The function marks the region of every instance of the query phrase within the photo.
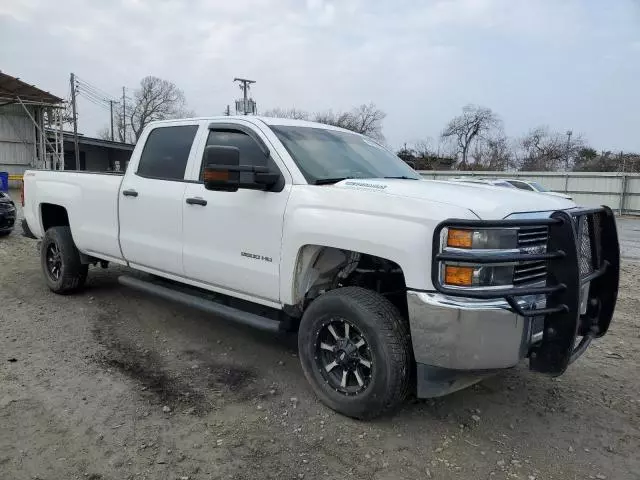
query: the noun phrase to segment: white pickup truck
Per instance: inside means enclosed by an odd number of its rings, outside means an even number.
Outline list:
[[[391,152],[366,137],[333,127],[308,122],[258,117],[223,117],[164,121],[150,123],[139,140],[124,175],[83,172],[26,171],[24,178],[24,214],[30,230],[41,240],[41,260],[45,280],[52,291],[63,294],[76,291],[85,283],[89,265],[115,263],[151,274],[119,277],[125,285],[214,313],[216,317],[274,331],[282,329],[298,331],[299,355],[304,373],[319,398],[330,407],[353,418],[371,418],[401,403],[412,389],[420,397],[438,396],[463,388],[498,370],[511,368],[527,357],[532,370],[558,376],[596,338],[605,334],[613,315],[618,286],[619,254],[615,221],[610,208],[578,208],[572,201],[541,194],[484,185],[424,180]]]

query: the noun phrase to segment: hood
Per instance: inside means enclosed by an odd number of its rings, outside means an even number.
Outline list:
[[[565,194],[565,193],[549,191],[545,191],[547,192],[541,192],[546,194],[571,200],[572,199],[571,195]]]
[[[501,219],[513,213],[559,210],[575,207],[575,202],[560,197],[515,189],[482,184],[429,180],[373,179],[347,179],[332,185],[333,188],[363,190],[371,192],[377,192],[381,195],[403,196],[438,203],[452,205],[468,209],[475,213],[480,219]]]

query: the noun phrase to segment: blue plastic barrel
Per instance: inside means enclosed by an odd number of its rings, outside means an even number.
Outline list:
[[[8,172],[0,172],[0,191],[4,192],[8,192],[9,188],[9,183],[8,185],[9,180],[9,176]]]

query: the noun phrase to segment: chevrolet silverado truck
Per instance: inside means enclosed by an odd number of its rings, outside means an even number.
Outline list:
[[[124,175],[70,171],[26,171],[24,178],[24,214],[30,229],[39,240],[44,279],[51,290],[62,295],[77,291],[86,282],[89,265],[117,264],[142,272],[118,277],[125,286],[213,313],[214,317],[272,331],[296,331],[302,370],[318,397],[329,407],[350,417],[370,418],[397,407],[412,390],[419,397],[438,397],[475,383],[487,375],[513,367],[526,358],[532,371],[558,376],[597,338],[607,333],[616,302],[619,271],[619,249],[614,215],[608,207],[583,208],[564,198],[486,185],[424,180],[404,162],[372,139],[335,127],[308,122],[247,116],[160,121],[148,125],[139,139]]]

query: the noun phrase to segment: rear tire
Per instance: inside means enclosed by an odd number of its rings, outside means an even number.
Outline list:
[[[315,299],[307,309],[302,318],[298,335],[299,354],[304,374],[321,401],[334,410],[347,416],[359,419],[370,419],[396,408],[403,402],[409,390],[411,382],[411,358],[410,336],[407,322],[392,303],[380,294],[360,287],[345,287],[328,292]]]
[[[41,263],[45,279],[48,286],[53,292],[60,294],[69,294],[77,291],[84,286],[88,273],[88,265],[81,263],[80,254],[75,244],[69,227],[59,226],[47,230],[42,240],[41,247]]]

